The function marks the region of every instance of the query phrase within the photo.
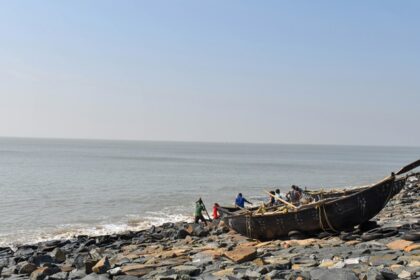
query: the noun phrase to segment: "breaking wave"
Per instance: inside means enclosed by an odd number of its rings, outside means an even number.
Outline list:
[[[166,209],[166,211],[152,212],[146,212],[144,216],[132,214],[124,216],[116,222],[106,221],[106,220],[91,224],[84,223],[66,224],[59,225],[55,227],[43,228],[28,230],[20,230],[8,233],[0,234],[0,246],[9,246],[15,248],[20,245],[25,244],[32,244],[49,240],[66,239],[71,239],[79,235],[97,236],[121,233],[129,231],[138,231],[169,222],[192,221],[192,217],[184,214],[173,214],[173,210]]]

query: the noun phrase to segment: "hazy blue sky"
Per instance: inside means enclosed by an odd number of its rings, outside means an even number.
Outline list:
[[[2,1],[0,8],[0,136],[210,141],[405,145],[420,145],[420,1],[146,1]]]

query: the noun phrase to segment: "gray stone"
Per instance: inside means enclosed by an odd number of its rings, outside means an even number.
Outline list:
[[[118,275],[121,273],[121,267],[115,267],[115,268],[108,270],[108,273],[113,276]]]
[[[98,261],[103,258],[102,254],[103,250],[100,248],[95,248],[91,250],[90,249],[89,254],[92,260],[94,260]]]
[[[73,261],[72,266],[78,269],[80,269],[84,268],[85,264],[84,262],[85,258],[85,256],[80,254],[76,256]]]
[[[84,280],[107,280],[110,278],[105,274],[100,274],[92,273],[88,275],[81,279]]]
[[[412,277],[412,273],[409,272],[405,270],[404,270],[398,274],[398,278],[403,279],[411,279]]]
[[[16,267],[17,266],[10,266],[8,267],[3,267],[1,271],[1,276],[4,277],[9,277],[15,273]]]
[[[369,259],[369,263],[373,266],[377,266],[384,265],[388,266],[394,264],[396,259],[399,257],[396,255],[391,254],[387,254],[385,255],[375,256],[371,256]]]
[[[125,275],[121,275],[113,277],[113,280],[138,280],[139,278],[140,277]]]
[[[54,262],[60,263],[64,262],[66,259],[66,255],[64,251],[59,248],[55,248],[50,254],[50,256],[56,261]]]
[[[30,246],[22,246],[18,248],[14,255],[16,256],[14,257],[21,257],[23,258],[28,257],[34,254],[35,252],[34,247]]]
[[[355,273],[350,270],[340,269],[315,269],[310,271],[310,275],[311,279],[316,280],[359,280]]]
[[[374,268],[371,269],[367,271],[369,272],[365,273],[365,275],[367,280],[385,280],[385,279],[379,271]],[[360,279],[365,279],[362,277],[360,277]]]
[[[85,271],[81,269],[75,269],[71,271],[68,276],[69,279],[81,279],[85,277],[86,275]]]
[[[249,279],[257,279],[262,275],[259,272],[251,270],[252,269],[249,269],[245,272],[245,276]]]
[[[201,270],[198,268],[194,266],[190,265],[180,265],[172,268],[175,272],[182,275],[186,275],[195,276],[199,274]]]
[[[48,277],[51,280],[66,280],[68,277],[68,273],[66,272],[60,272],[56,273]]]
[[[213,258],[211,255],[200,253],[196,253],[192,258],[192,263],[196,266],[202,266],[213,263]]]
[[[266,274],[265,275],[265,279],[269,280],[274,279],[284,279],[289,273],[289,271],[283,270],[273,270]]]

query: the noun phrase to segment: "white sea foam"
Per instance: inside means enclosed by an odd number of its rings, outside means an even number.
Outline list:
[[[84,224],[80,223],[76,224],[65,224],[59,225],[53,228],[46,228],[36,229],[28,231],[20,230],[16,232],[0,235],[0,246],[7,246],[16,247],[22,244],[32,244],[48,240],[71,239],[78,235],[85,235],[94,236],[120,233],[128,231],[138,231],[146,229],[153,225],[157,226],[167,222],[191,221],[193,217],[182,214],[170,214],[169,212],[174,209],[167,209],[157,212],[147,212],[145,217],[133,214],[122,217],[120,222],[114,223],[103,221],[96,224]]]

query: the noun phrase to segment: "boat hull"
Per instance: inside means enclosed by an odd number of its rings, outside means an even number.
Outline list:
[[[255,215],[245,214],[225,216],[224,220],[227,225],[239,233],[254,239],[265,240],[269,240],[287,236],[290,231],[298,231],[304,233],[314,233],[326,230],[335,231],[343,231],[354,227],[369,220],[378,214],[392,197],[399,192],[404,185],[406,180],[396,179],[392,176],[375,185],[350,195],[341,197],[317,207],[313,207],[283,214],[277,214]]]

